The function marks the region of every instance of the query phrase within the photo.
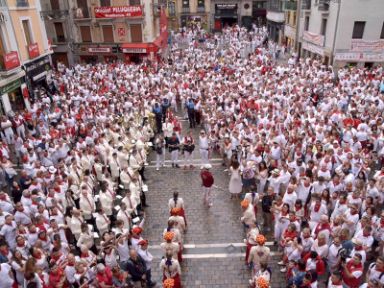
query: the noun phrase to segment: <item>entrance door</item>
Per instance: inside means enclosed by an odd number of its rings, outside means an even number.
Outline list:
[[[67,53],[54,53],[52,58],[54,59],[53,63],[57,63],[58,62],[62,63],[67,67],[69,67],[68,56],[67,58]]]
[[[50,0],[51,5],[51,9],[54,10],[60,10],[59,0]]]

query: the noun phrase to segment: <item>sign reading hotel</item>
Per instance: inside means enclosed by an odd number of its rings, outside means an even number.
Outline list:
[[[135,17],[139,17],[143,16],[142,6],[109,6],[105,7],[95,7],[94,10],[96,19],[97,18],[120,18]]]

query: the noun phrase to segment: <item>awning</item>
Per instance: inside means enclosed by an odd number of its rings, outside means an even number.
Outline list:
[[[152,52],[157,52],[158,48],[154,43],[125,43],[120,46],[122,50],[123,53],[146,54]]]

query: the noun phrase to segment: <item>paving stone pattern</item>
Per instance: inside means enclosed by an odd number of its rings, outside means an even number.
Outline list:
[[[222,189],[214,189],[214,205],[209,209],[203,205],[199,163],[197,162],[194,170],[187,170],[171,168],[169,163],[158,171],[151,165],[146,168],[146,176],[148,180],[149,191],[146,196],[150,207],[146,209],[147,219],[144,229],[144,235],[149,241],[150,245],[159,245],[162,241],[162,233],[166,226],[168,216],[168,201],[172,196],[174,191],[179,191],[180,196],[184,199],[186,207],[186,214],[188,225],[188,230],[184,237],[184,244],[238,243],[243,242],[244,232],[240,220],[241,215],[240,200],[231,199],[228,190],[229,175],[217,160],[212,169],[215,179],[215,184]],[[232,287],[236,288],[249,287],[250,272],[244,264],[244,257],[235,257],[231,256],[224,258],[184,259],[182,266],[182,283],[184,288]],[[276,264],[280,260],[278,256],[274,256],[271,266],[273,273],[272,287],[285,287],[285,281]],[[153,280],[160,282],[162,277],[159,268],[160,257],[155,257],[152,269]],[[198,147],[196,147],[194,158],[199,161]],[[155,156],[153,152],[149,160],[154,160]],[[234,253],[228,248],[225,253]],[[199,129],[195,129],[195,140]],[[166,160],[170,159],[169,153],[167,153]],[[214,248],[211,253],[216,253]],[[187,123],[183,122],[184,128]]]

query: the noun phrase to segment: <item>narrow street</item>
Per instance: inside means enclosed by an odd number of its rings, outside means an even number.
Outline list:
[[[220,189],[214,188],[214,203],[212,208],[208,209],[203,205],[200,175],[200,162],[197,144],[194,154],[196,163],[194,171],[174,168],[170,167],[170,161],[166,161],[166,166],[159,171],[155,170],[155,153],[150,154],[150,164],[146,169],[146,175],[148,179],[149,192],[147,194],[147,199],[150,206],[146,211],[147,219],[144,230],[144,236],[149,240],[151,253],[156,257],[152,267],[153,279],[158,282],[162,277],[158,265],[162,255],[159,245],[162,241],[162,233],[165,228],[169,216],[167,208],[168,202],[174,191],[178,191],[186,205],[186,213],[188,229],[184,237],[184,249],[182,267],[182,279],[183,287],[191,288],[196,287],[230,287],[237,288],[248,287],[248,283],[251,273],[244,264],[245,249],[243,228],[240,222],[241,212],[239,200],[231,200],[228,190],[229,175],[221,165],[221,160],[216,154],[211,161],[212,169],[215,179],[215,183]],[[285,282],[277,268],[276,264],[271,265],[274,275],[272,282],[272,287],[283,287]],[[188,126],[188,122],[183,121],[183,136]],[[199,130],[197,127],[194,131],[196,145]],[[278,258],[274,259],[270,262],[277,263]],[[168,152],[165,159],[170,159]]]

